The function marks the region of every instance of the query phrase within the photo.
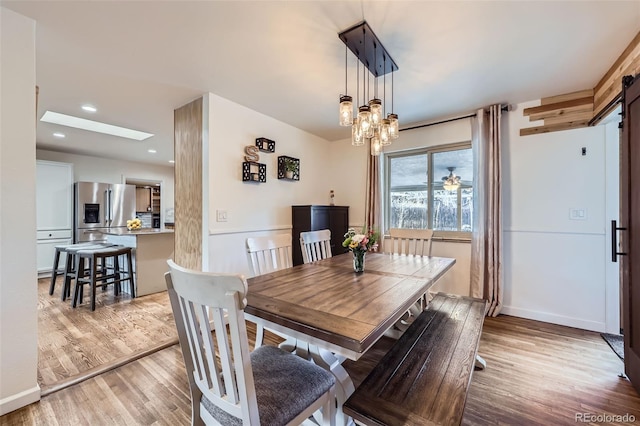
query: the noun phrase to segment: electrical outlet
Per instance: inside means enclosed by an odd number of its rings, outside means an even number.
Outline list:
[[[582,208],[570,208],[569,217],[570,220],[587,220],[587,213],[586,209]]]
[[[227,222],[227,211],[225,210],[216,210],[217,216],[217,222]]]

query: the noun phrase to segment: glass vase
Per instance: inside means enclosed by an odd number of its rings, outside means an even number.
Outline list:
[[[366,251],[353,251],[353,262],[354,270],[356,273],[360,273],[364,272],[364,268],[365,258]]]

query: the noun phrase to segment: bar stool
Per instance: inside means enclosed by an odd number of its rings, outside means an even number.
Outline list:
[[[82,291],[84,284],[89,284],[90,288],[91,306],[91,311],[95,311],[96,286],[105,286],[109,284],[114,284],[114,295],[119,295],[122,281],[129,281],[132,298],[135,298],[135,287],[132,257],[132,251],[130,247],[118,246],[107,247],[78,250],[75,254],[75,265],[76,275],[73,300],[72,305],[75,308],[79,302],[82,303]],[[126,270],[121,268],[119,260],[119,256],[126,256],[126,260],[127,266]],[[88,260],[88,275],[84,271],[84,260]],[[111,261],[112,266],[108,265]]]
[[[55,289],[55,285],[58,275],[65,275],[65,281],[63,284],[63,290],[61,298],[64,302],[70,295],[70,285],[67,285],[67,274],[76,272],[73,271],[74,261],[74,250],[78,250],[83,248],[100,247],[106,244],[99,242],[83,242],[81,243],[61,245],[55,246],[55,250],[49,294],[53,296]],[[62,252],[66,254],[66,264],[64,269],[60,268],[59,263]]]

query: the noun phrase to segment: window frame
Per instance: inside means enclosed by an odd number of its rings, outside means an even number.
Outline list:
[[[382,192],[384,233],[387,234],[390,228],[390,202],[391,185],[390,164],[392,159],[427,154],[427,180],[426,189],[428,194],[427,199],[427,219],[428,229],[433,229],[433,216],[434,194],[432,182],[434,182],[433,169],[433,153],[470,149],[472,148],[471,141],[460,142],[386,153],[383,154],[383,185]],[[472,231],[452,231],[434,230],[434,239],[442,240],[461,241],[471,241]],[[471,185],[464,185],[463,183],[457,191],[457,223],[461,225],[462,221],[462,198],[461,189],[474,187]],[[424,190],[424,185],[417,185],[413,186],[404,186],[399,188],[410,190]]]

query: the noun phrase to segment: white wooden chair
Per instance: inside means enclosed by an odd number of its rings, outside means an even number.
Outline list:
[[[429,229],[389,229],[389,237],[384,244],[384,251],[388,253],[393,253],[409,255],[431,256],[433,230]]]
[[[330,242],[331,238],[331,230],[326,230],[312,231],[300,233],[300,243],[302,254],[304,264],[332,257]]]
[[[252,270],[253,276],[261,275],[283,269],[292,267],[292,238],[291,234],[280,234],[278,235],[249,238],[246,241],[249,264]]]
[[[389,230],[389,237],[384,243],[384,252],[406,255],[421,256],[431,256],[432,244],[433,230],[429,229],[401,229],[393,228]],[[422,298],[413,305],[403,318],[395,324],[394,328],[401,332],[403,332],[413,320],[426,308],[428,302],[426,293]],[[398,333],[396,335],[392,337],[398,337]]]
[[[246,241],[249,265],[254,276],[266,274],[279,270],[292,267],[292,238],[291,234],[278,234],[278,235],[248,238]],[[264,328],[261,324],[256,324],[256,329],[255,350],[263,344],[264,336]],[[295,342],[287,336],[273,330],[269,329],[269,331],[288,340],[280,346],[286,349],[295,347]]]
[[[240,275],[215,274],[188,270],[168,260],[170,271],[165,276],[189,380],[192,404],[192,424],[239,425],[271,425],[300,424],[317,410],[322,409],[322,425],[335,425],[335,378],[331,373],[312,363],[272,346],[264,346],[250,354],[244,317],[244,310],[248,288],[246,280]],[[228,332],[225,320],[225,311],[228,319]],[[214,319],[210,324],[209,315]]]

